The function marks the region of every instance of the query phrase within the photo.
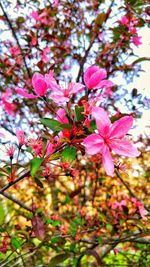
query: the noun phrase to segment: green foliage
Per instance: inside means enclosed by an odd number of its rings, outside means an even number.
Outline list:
[[[74,162],[74,160],[76,156],[76,148],[75,148],[71,146],[67,146],[63,151],[61,155],[61,158],[62,162],[67,162],[71,163],[73,160]]]
[[[35,158],[31,160],[30,163],[30,173],[32,177],[34,177],[38,171],[44,159],[45,158]]]
[[[58,255],[54,257],[53,257],[48,265],[48,267],[53,267],[58,265],[58,264],[63,262],[70,257],[71,257],[71,254],[69,253],[63,253]]]
[[[0,225],[2,225],[5,219],[5,213],[2,203],[0,203]]]
[[[46,126],[52,130],[52,131],[57,132],[61,131],[62,129],[61,123],[58,121],[54,119],[46,118],[41,118],[40,121],[44,126]]]
[[[84,108],[82,105],[81,107],[76,105],[75,108],[75,119],[77,122],[82,121],[84,117],[83,113],[84,109]]]
[[[14,236],[11,238],[11,243],[14,249],[20,249],[21,247],[21,243],[18,237]]]
[[[58,132],[64,129],[71,129],[71,125],[67,124],[62,124],[58,121],[54,119],[46,118],[41,118],[40,121],[44,126],[46,126],[52,130],[52,131],[57,132]]]

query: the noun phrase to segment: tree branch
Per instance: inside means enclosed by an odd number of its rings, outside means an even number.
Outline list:
[[[33,210],[27,206],[22,202],[9,194],[10,193],[4,192],[0,194],[2,195],[8,199],[19,205],[21,207],[29,211],[29,212],[33,212]]]
[[[3,12],[5,18],[8,24],[10,29],[11,29],[12,34],[16,41],[18,46],[20,49],[23,61],[27,72],[29,77],[31,77],[29,69],[27,65],[27,63],[25,57],[24,57],[22,49],[20,44],[16,33],[7,14],[4,9],[2,4],[0,1],[0,6]]]
[[[96,32],[93,37],[92,40],[89,45],[85,52],[85,53],[80,63],[80,67],[77,78],[76,77],[76,82],[79,82],[80,78],[81,77],[83,72],[83,68],[89,53],[94,43],[96,38],[98,35],[98,33]],[[112,0],[110,6],[109,6],[107,11],[106,13],[105,22],[107,21],[111,12],[111,9],[114,3],[114,0]]]
[[[4,194],[2,193],[7,190],[9,188],[17,183],[22,180],[26,177],[30,175],[30,171],[27,172],[21,176],[17,179],[12,182],[8,183],[7,185],[0,189],[0,194]]]
[[[138,198],[137,197],[126,182],[124,181],[121,175],[117,169],[116,168],[115,172],[117,176],[122,183],[126,188],[128,191],[130,195],[131,196],[141,202],[142,201]],[[144,208],[148,211],[150,210],[143,204]]]

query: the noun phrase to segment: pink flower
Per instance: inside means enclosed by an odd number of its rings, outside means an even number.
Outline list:
[[[124,17],[123,15],[119,21],[120,23],[121,24],[128,27],[129,25],[129,21],[128,17],[124,15]]]
[[[3,105],[5,110],[9,115],[13,116],[15,115],[15,111],[17,108],[18,107],[14,104],[7,101],[12,94],[12,91],[10,89],[6,89],[5,93],[3,93],[1,98],[2,104]]]
[[[142,37],[137,35],[135,36],[133,36],[133,42],[135,46],[138,46],[142,44],[141,39]]]
[[[134,27],[130,27],[129,30],[132,35],[136,34],[136,28]]]
[[[8,145],[10,146],[6,149],[6,153],[8,157],[9,155],[10,159],[13,159],[15,151],[15,149],[14,145],[10,144],[12,145]]]
[[[34,139],[30,139],[28,142],[28,146],[31,147],[35,156],[39,156],[42,155],[43,146],[43,142],[42,141],[37,139],[38,140]]]
[[[107,75],[107,73],[105,69],[100,68],[97,66],[93,65],[86,69],[85,73],[84,74],[84,80],[85,84],[88,88],[89,89],[94,89],[105,88],[113,86],[113,83],[110,81],[105,79]]]
[[[20,130],[21,129],[16,129],[16,135],[19,142],[20,147],[21,146],[25,144],[26,143],[25,140],[25,136],[24,131]]]
[[[49,57],[47,56],[50,52],[50,48],[49,47],[45,47],[43,50],[42,60],[44,63],[48,63],[49,61]]]
[[[139,212],[142,218],[145,219],[147,214],[148,214],[148,212],[144,207],[142,204],[137,208],[139,208]]]
[[[128,157],[134,157],[139,156],[140,152],[134,147],[130,144],[128,140],[124,139],[124,137],[127,133],[131,127],[133,123],[133,118],[130,116],[126,116],[118,120],[112,124],[105,110],[99,107],[94,107],[92,111],[92,116],[95,118],[98,131],[98,134],[94,133],[88,136],[83,142],[87,154],[92,155],[99,153],[103,154],[102,155],[102,164],[108,175],[113,176],[114,170],[114,166],[113,159],[110,152],[113,150],[116,154]]]
[[[10,53],[15,56],[19,55],[20,53],[20,48],[18,47],[13,47],[9,48]]]
[[[53,7],[57,7],[59,4],[59,0],[54,0]]]
[[[31,17],[38,21],[39,20],[39,16],[37,12],[33,10],[31,13]]]
[[[69,83],[68,87],[66,88],[62,88],[59,84],[58,86],[57,82],[53,76],[53,73],[51,72],[45,76],[46,80],[46,81],[50,87],[51,91],[52,89],[51,98],[55,103],[59,104],[61,103],[68,102],[73,95],[83,90],[84,89],[84,85],[80,84],[82,83],[77,83],[73,82]]]
[[[26,89],[22,88],[18,88],[17,87],[16,92],[22,96],[23,96],[29,99],[32,99],[44,96],[46,94],[48,87],[47,82],[46,84],[45,78],[42,74],[38,73],[34,73],[33,77],[32,78],[32,83],[34,90],[36,94],[37,95],[27,93]]]
[[[130,199],[132,200],[132,201],[138,209],[140,214],[143,219],[147,218],[145,217],[148,213],[148,212],[144,207],[144,206],[140,201],[135,198]]]

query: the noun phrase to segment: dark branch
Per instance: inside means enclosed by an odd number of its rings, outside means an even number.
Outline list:
[[[9,193],[5,192],[1,193],[3,196],[17,204],[21,207],[29,211],[29,212],[33,212],[32,209],[27,206],[19,200],[15,198],[15,197],[10,195]]]
[[[5,18],[12,32],[12,34],[16,41],[18,46],[20,49],[23,61],[27,72],[29,77],[31,77],[29,69],[27,65],[25,57],[24,57],[22,49],[20,44],[16,33],[8,16],[3,7],[2,3],[0,1],[0,6],[3,12]]]
[[[0,194],[4,194],[2,193],[7,190],[9,188],[17,183],[22,180],[26,177],[30,175],[30,171],[27,172],[21,176],[17,179],[12,182],[8,183],[7,185],[0,189]]]

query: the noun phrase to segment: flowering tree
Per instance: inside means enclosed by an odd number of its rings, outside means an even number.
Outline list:
[[[0,89],[1,93],[1,130],[1,137],[2,149],[6,151],[1,153],[0,174],[0,194],[1,198],[0,207],[0,266],[7,266],[57,266],[123,266],[149,266],[150,260],[148,253],[149,249],[149,221],[148,217],[149,205],[147,198],[149,170],[145,163],[148,156],[147,146],[149,141],[147,137],[137,135],[135,144],[130,131],[135,121],[140,117],[139,108],[146,109],[149,103],[148,99],[141,96],[135,88],[130,93],[115,82],[113,78],[121,76],[127,81],[132,82],[134,78],[141,70],[139,63],[150,60],[147,56],[138,59],[134,52],[134,47],[139,46],[142,42],[139,30],[148,24],[150,11],[147,1],[134,0],[108,1],[43,1],[19,1],[12,7],[10,1],[0,2],[2,30],[0,69],[1,79]],[[7,138],[8,131],[15,141],[8,144]],[[126,112],[122,112],[122,106],[126,108]]]

